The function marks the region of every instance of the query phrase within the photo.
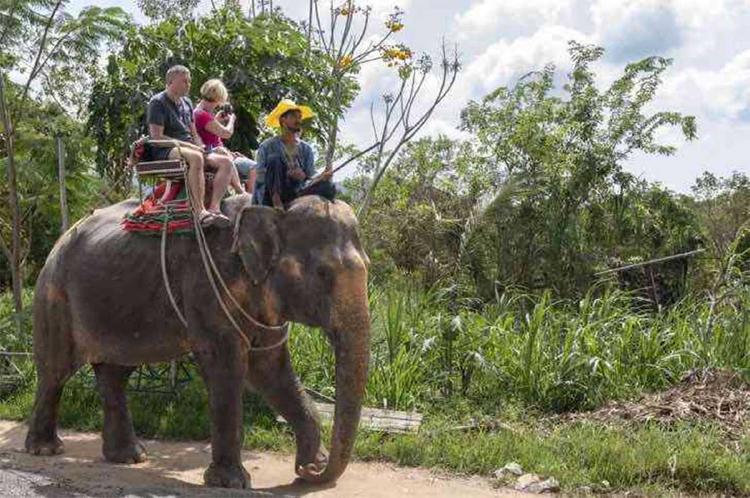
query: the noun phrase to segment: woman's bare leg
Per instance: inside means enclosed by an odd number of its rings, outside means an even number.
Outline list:
[[[219,212],[220,203],[232,178],[232,171],[234,167],[232,160],[228,157],[224,155],[211,153],[207,157],[207,163],[216,169],[213,182],[213,189],[211,201],[207,210],[214,212]]]

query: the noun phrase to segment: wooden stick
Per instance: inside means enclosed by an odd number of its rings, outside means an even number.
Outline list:
[[[61,233],[65,233],[69,227],[69,217],[67,203],[66,180],[64,149],[63,138],[57,134],[56,139],[58,162],[58,173],[60,196],[61,224]]]
[[[594,274],[596,276],[597,276],[609,273],[618,272],[631,269],[640,267],[664,262],[668,261],[687,257],[704,252],[705,252],[705,249],[699,249],[693,251],[656,259],[650,260],[645,262],[633,264],[628,265],[612,269],[605,270]]]

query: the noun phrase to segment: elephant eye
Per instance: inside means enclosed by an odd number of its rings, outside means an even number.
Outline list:
[[[322,279],[328,280],[331,279],[332,275],[332,269],[327,265],[318,265],[316,269],[317,276]]]

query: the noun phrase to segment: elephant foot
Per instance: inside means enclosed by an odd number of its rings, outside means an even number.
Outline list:
[[[103,453],[106,460],[112,463],[127,464],[134,464],[143,462],[147,460],[147,453],[144,445],[140,441],[134,440],[132,443],[122,447],[114,448],[107,448],[106,445],[103,449]]]
[[[246,471],[242,465],[228,467],[218,466],[213,462],[204,473],[204,482],[206,486],[213,487],[243,489],[250,488],[251,482],[250,474]]]
[[[295,465],[296,469],[295,470],[296,474],[303,479],[307,477],[314,477],[322,473],[325,469],[328,463],[328,451],[321,445],[318,451],[313,456],[308,458],[298,455]]]
[[[64,452],[64,446],[62,441],[56,434],[52,439],[48,438],[40,438],[29,432],[26,439],[25,444],[26,451],[30,454],[34,455],[49,456],[60,454]]]

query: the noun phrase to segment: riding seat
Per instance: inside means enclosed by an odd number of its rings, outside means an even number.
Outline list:
[[[143,193],[142,184],[144,180],[152,180],[155,184],[165,180],[167,181],[167,190],[169,191],[173,185],[184,186],[185,176],[187,169],[187,163],[182,159],[172,159],[152,161],[146,160],[142,160],[146,153],[146,146],[148,143],[148,137],[143,136],[131,145],[131,151],[129,159],[129,163],[136,173],[139,187],[139,198],[143,203]],[[214,174],[210,171],[204,171],[205,183],[205,196],[204,203],[210,200],[212,192],[212,186]]]

